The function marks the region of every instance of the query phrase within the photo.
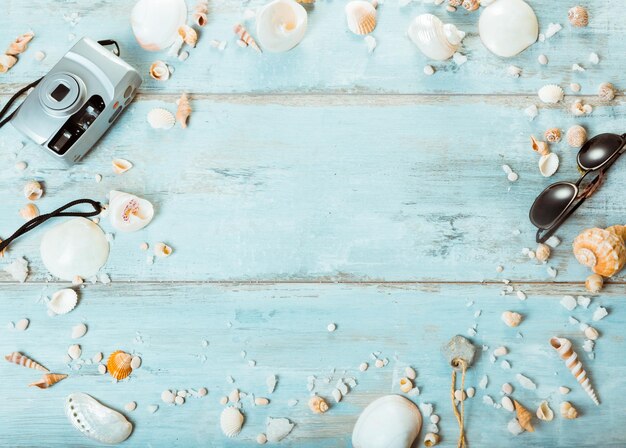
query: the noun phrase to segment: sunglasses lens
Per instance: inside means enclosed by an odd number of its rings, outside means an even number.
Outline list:
[[[616,153],[621,148],[624,143],[621,136],[609,133],[606,133],[595,136],[583,145],[580,150],[578,156],[578,162],[581,168],[588,170],[594,170],[600,167]]]
[[[545,189],[537,198],[531,207],[530,216],[531,222],[537,227],[541,229],[549,228],[566,209],[577,195],[577,188],[573,185],[569,183],[556,183]]]

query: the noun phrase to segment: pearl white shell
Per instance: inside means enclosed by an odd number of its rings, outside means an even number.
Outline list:
[[[368,405],[359,417],[353,431],[352,442],[354,448],[409,448],[418,436],[422,425],[422,417],[417,407],[410,401],[400,395],[389,395],[379,398]]]
[[[302,6],[293,0],[274,0],[261,8],[256,17],[257,31],[257,38],[262,48],[270,52],[284,52],[289,50],[298,45],[304,37],[307,27],[307,12]]]
[[[556,173],[559,166],[559,160],[558,156],[554,153],[550,153],[541,157],[538,163],[541,174],[545,177],[549,177]]]
[[[450,58],[458,49],[462,40],[465,36],[465,33],[459,30],[452,24],[445,24],[437,17],[431,14],[423,14],[416,17],[411,23],[408,30],[408,34],[410,38],[414,43],[428,58],[436,60],[445,60]]]
[[[48,309],[57,315],[64,314],[68,313],[74,309],[77,303],[78,299],[77,293],[72,289],[63,289],[56,292],[52,295],[51,300],[47,304]]]
[[[232,438],[238,435],[241,430],[244,421],[244,417],[242,413],[235,407],[230,406],[224,409],[221,414],[220,419],[220,426],[223,432],[227,437]]]
[[[77,276],[84,278],[93,277],[107,261],[109,253],[109,245],[105,235],[101,228],[90,220],[82,217],[77,217],[57,225],[45,233],[41,241],[40,250],[42,260],[47,270],[54,276],[67,281],[71,281]]]
[[[479,21],[479,34],[484,45],[493,53],[501,57],[511,57],[520,53],[537,40],[539,30],[537,18],[531,7],[522,0],[497,0],[482,11]]]
[[[150,125],[153,129],[171,129],[175,124],[176,120],[173,114],[167,110],[162,108],[153,108],[147,115],[147,120]]]
[[[145,49],[151,51],[158,51],[169,47],[174,43],[178,35],[178,28],[185,24],[187,16],[187,7],[184,0],[139,0],[134,7],[131,13],[131,24],[133,32],[138,43]]]
[[[148,201],[131,194],[113,190],[109,194],[109,218],[112,225],[116,230],[127,232],[131,232],[139,230],[148,225],[154,216],[154,210],[152,204]]]
[[[564,96],[563,90],[560,86],[553,84],[549,84],[542,87],[538,90],[538,95],[541,101],[545,103],[551,104],[555,104],[562,100]]]
[[[122,442],[130,436],[133,428],[132,424],[120,413],[103,405],[89,395],[82,393],[70,394],[66,399],[65,404],[65,411],[66,415],[74,427],[85,435],[90,438],[106,444],[117,444]]]

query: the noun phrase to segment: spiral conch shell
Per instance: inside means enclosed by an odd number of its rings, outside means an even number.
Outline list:
[[[580,263],[591,268],[593,272],[604,277],[611,277],[621,270],[626,262],[626,247],[623,237],[623,232],[624,226],[614,226],[606,229],[594,228],[585,230],[574,239],[573,248],[574,254]]]
[[[69,375],[63,374],[48,373],[43,375],[41,379],[35,382],[30,384],[29,386],[33,386],[37,387],[41,389],[46,389],[50,387],[60,381],[66,378]]]
[[[364,0],[353,0],[346,5],[345,9],[348,27],[351,32],[358,35],[366,35],[372,32],[376,26],[376,3],[371,3]]]
[[[119,350],[112,353],[109,357],[107,361],[107,369],[109,374],[117,380],[121,380],[127,377],[131,374],[132,370],[131,363],[133,357],[129,354],[120,350]]]
[[[148,225],[154,216],[154,208],[150,202],[131,194],[113,190],[109,194],[109,218],[112,225],[116,230],[127,232],[131,232],[139,230]]]
[[[27,357],[19,352],[14,352],[5,356],[5,360],[9,362],[14,363],[27,368],[34,369],[44,372],[49,372],[49,370],[35,361]]]
[[[423,14],[416,17],[411,23],[408,30],[408,35],[413,42],[428,58],[442,61],[451,58],[455,52],[459,49],[461,42],[465,36],[465,33],[459,30],[453,24],[445,24],[437,17],[431,14]]]
[[[186,93],[183,93],[177,102],[178,108],[177,107],[176,119],[180,124],[182,128],[187,128],[187,120],[190,115],[192,111],[190,104],[189,99]]]
[[[241,430],[244,421],[244,417],[242,413],[235,407],[230,406],[224,409],[221,414],[220,419],[220,426],[223,432],[227,437],[232,438],[238,435]]]
[[[558,354],[565,362],[566,366],[577,380],[585,391],[597,406],[599,405],[599,401],[585,370],[584,369],[579,359],[577,354],[573,351],[571,342],[567,339],[558,337],[552,337],[550,341],[551,346],[556,350]]]
[[[534,428],[531,421],[532,419],[532,414],[517,401],[513,399],[514,406],[516,411],[517,419],[521,427],[525,430],[529,432],[534,432]]]
[[[308,405],[311,411],[317,414],[322,414],[328,411],[329,407],[328,403],[320,396],[315,395],[310,398]]]

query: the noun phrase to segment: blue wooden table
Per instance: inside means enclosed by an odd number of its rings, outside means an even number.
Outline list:
[[[0,262],[1,268],[23,255],[30,263],[30,276],[22,285],[0,270],[0,354],[21,351],[69,378],[47,390],[26,387],[37,373],[0,362],[0,446],[97,446],[73,428],[62,411],[67,394],[82,391],[125,413],[136,427],[124,446],[252,446],[269,417],[287,417],[297,425],[281,445],[304,447],[350,446],[351,430],[360,411],[377,396],[399,392],[398,381],[407,365],[416,368],[420,395],[411,397],[417,404],[434,403],[444,446],[456,446],[457,427],[449,400],[450,371],[439,349],[454,334],[472,335],[473,342],[485,347],[468,376],[468,385],[477,388],[476,396],[466,402],[467,437],[474,447],[623,447],[626,443],[624,426],[625,344],[624,276],[618,276],[585,308],[568,311],[559,303],[564,295],[584,295],[587,272],[572,256],[571,241],[583,228],[625,223],[623,160],[614,167],[605,185],[557,234],[562,241],[546,265],[527,258],[522,249],[534,249],[534,230],[526,216],[535,195],[552,181],[577,179],[575,151],[564,142],[551,146],[561,159],[560,171],[549,180],[541,176],[528,139],[550,127],[585,126],[590,133],[625,131],[626,104],[622,95],[607,104],[596,97],[598,85],[608,81],[623,89],[626,13],[620,1],[589,2],[590,26],[574,30],[567,21],[568,2],[532,0],[543,33],[551,22],[563,24],[563,30],[511,60],[498,59],[483,47],[477,33],[478,12],[446,12],[444,7],[415,1],[404,7],[390,0],[380,6],[374,53],[346,29],[342,1],[319,0],[309,11],[309,29],[303,43],[286,54],[260,54],[236,45],[231,26],[264,2],[211,1],[208,24],[187,61],[169,60],[176,70],[166,83],[147,77],[149,64],[166,55],[145,52],[135,42],[128,23],[133,2],[118,0],[85,1],[7,0],[0,21],[1,46],[31,28],[37,35],[15,68],[0,77],[1,103],[22,85],[42,75],[82,36],[118,39],[125,59],[139,69],[146,80],[135,102],[84,161],[70,169],[62,168],[9,126],[1,130],[0,145],[0,237],[21,225],[22,187],[30,178],[42,181],[46,195],[36,204],[46,212],[78,196],[104,200],[112,188],[144,196],[155,204],[156,218],[145,230],[130,234],[115,233],[105,219],[99,224],[113,236],[110,259],[103,270],[113,281],[82,286],[78,308],[67,315],[49,318],[42,298],[69,284],[49,277],[38,255],[42,230],[17,242]],[[468,32],[463,51],[468,63],[429,62],[404,35],[412,17],[430,11]],[[553,422],[538,422],[536,432],[512,436],[506,427],[513,414],[484,403],[484,395],[500,401],[500,386],[509,381],[515,388],[513,396],[533,411],[546,399],[557,415]],[[236,439],[226,439],[219,429],[220,399],[234,389],[271,399],[268,407],[254,407],[244,398],[245,427]],[[548,344],[550,336],[570,337],[591,376],[602,403],[594,407]],[[125,381],[116,384],[89,361],[98,351],[107,355],[118,348],[141,356],[144,364]],[[153,130],[145,117],[155,106],[175,111],[175,101],[183,91],[190,94],[193,110],[188,129]],[[328,398],[338,378],[355,377],[357,386],[325,415],[313,415],[308,408],[310,375],[317,378],[315,391]],[[605,305],[610,315],[593,325],[601,332],[592,360],[582,349],[584,336],[572,319],[590,324],[596,307]],[[190,398],[180,407],[161,402],[163,389],[209,389],[205,398]],[[559,105],[542,105],[535,92],[546,83],[559,83],[567,92]],[[148,265],[141,242],[171,244],[174,254]],[[511,330],[499,318],[504,310],[519,311],[525,318],[521,326]],[[558,407],[563,400],[571,401],[582,414],[578,420],[561,419]],[[593,114],[576,118],[568,110],[576,98],[594,106]],[[510,370],[489,359],[493,348],[508,346]],[[135,168],[120,176],[111,172],[112,158],[130,159]],[[65,363],[67,348],[80,342],[84,363]],[[89,332],[77,342],[70,338],[71,328],[84,321]],[[534,391],[523,389],[514,378],[520,372],[539,385]],[[21,333],[6,324],[28,317],[30,327]],[[276,392],[267,395],[266,376],[278,376]],[[508,182],[502,164],[520,174],[518,182]],[[535,103],[540,111],[532,122],[523,111]],[[224,52],[209,46],[212,39],[229,41]],[[511,64],[523,69],[519,79],[506,75]],[[591,51],[600,55],[598,66],[587,61]],[[122,411],[130,400],[139,404],[134,412]],[[576,81],[583,89],[574,95],[567,86]],[[428,63],[437,69],[432,77],[422,73]],[[20,160],[29,164],[23,173],[13,168]],[[389,363],[375,369],[373,355]],[[486,390],[478,387],[484,374],[490,379]],[[541,53],[550,59],[546,66],[536,62]],[[559,395],[559,385],[571,388],[570,395]],[[43,62],[33,58],[36,51],[46,52]],[[587,70],[572,71],[575,62]]]

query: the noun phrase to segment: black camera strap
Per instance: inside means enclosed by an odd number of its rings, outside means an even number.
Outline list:
[[[89,199],[79,199],[68,203],[49,213],[38,216],[27,222],[17,230],[8,238],[6,240],[0,241],[0,254],[15,240],[41,224],[52,218],[59,217],[81,217],[88,218],[96,216],[100,214],[102,210],[102,206],[99,202]],[[66,212],[65,210],[80,204],[87,204],[93,207],[93,211],[83,212]]]

